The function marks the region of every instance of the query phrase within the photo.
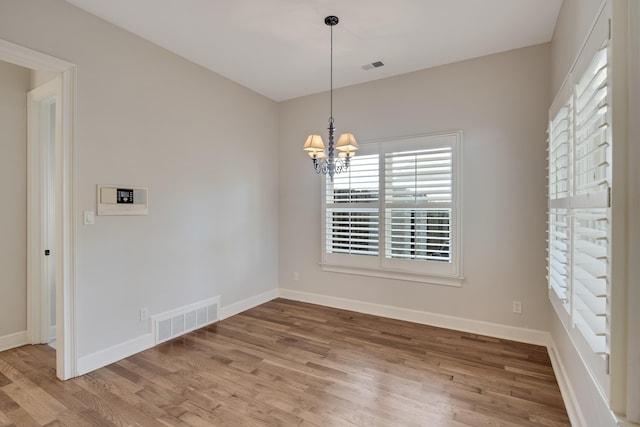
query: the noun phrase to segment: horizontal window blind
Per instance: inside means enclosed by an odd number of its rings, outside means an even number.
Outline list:
[[[351,159],[351,165],[347,171],[334,176],[333,180],[327,178],[326,185],[325,241],[327,253],[336,253],[377,256],[379,252],[379,155],[361,155]]]

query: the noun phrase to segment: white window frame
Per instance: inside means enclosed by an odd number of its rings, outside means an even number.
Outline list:
[[[326,181],[322,179],[321,251],[322,257],[320,265],[326,271],[402,280],[449,286],[461,286],[464,278],[462,272],[463,265],[462,257],[462,131],[428,134],[360,143],[360,149],[356,155],[379,154],[379,201],[370,205],[377,207],[379,214],[379,250],[377,256],[370,256],[327,253],[326,224],[327,205],[326,200]],[[444,147],[452,147],[452,169],[451,236],[451,262],[389,259],[385,258],[385,193],[384,170],[385,154],[393,152]]]

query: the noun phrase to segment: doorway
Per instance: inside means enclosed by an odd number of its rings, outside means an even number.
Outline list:
[[[58,75],[48,82],[28,92],[27,108],[28,126],[28,210],[30,218],[28,230],[28,282],[32,285],[31,297],[27,303],[29,340],[32,344],[49,344],[55,348],[56,340],[56,258],[55,211],[56,201],[55,197],[56,165],[55,151],[60,142],[61,117],[60,109],[55,107],[61,103],[61,77]]]
[[[56,255],[49,261],[54,264],[53,270],[47,273],[55,275],[56,375],[63,380],[77,376],[77,360],[75,306],[76,302],[75,275],[75,234],[76,230],[75,211],[75,145],[76,113],[75,109],[76,89],[76,69],[74,64],[59,59],[13,43],[0,39],[0,60],[31,69],[60,75],[59,84],[60,96],[56,99],[55,114],[59,116],[60,127],[55,130],[58,136],[54,145],[55,158],[53,188],[54,199],[53,208],[55,247],[49,250]],[[35,273],[37,262],[27,266],[27,306],[41,291],[43,287],[28,280]],[[33,211],[28,213],[28,228],[41,223],[39,218]],[[35,257],[29,250],[27,257],[28,262],[44,255],[39,250]],[[28,327],[34,322],[32,316],[28,315],[27,322],[27,335],[31,335]],[[32,203],[31,192],[28,197],[28,203]],[[41,317],[40,311],[32,310],[30,314],[37,312]],[[37,244],[29,247],[38,248]]]

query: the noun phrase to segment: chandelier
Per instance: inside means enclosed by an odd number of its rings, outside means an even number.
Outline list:
[[[328,147],[325,152],[325,146],[320,135],[311,134],[307,138],[303,148],[308,153],[312,160],[316,173],[328,174],[333,181],[333,176],[347,170],[349,166],[351,158],[355,155],[358,145],[353,134],[349,133],[342,134],[338,139],[337,144],[334,144],[334,135],[335,131],[332,111],[333,103],[333,26],[337,25],[339,21],[338,17],[334,16],[327,16],[324,21],[331,29],[330,81],[330,112],[328,132]],[[337,157],[335,152],[337,149],[338,152]]]

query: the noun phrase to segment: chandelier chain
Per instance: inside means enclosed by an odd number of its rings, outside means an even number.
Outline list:
[[[333,121],[333,114],[332,110],[333,104],[333,25],[330,25],[330,117],[329,119],[332,124]]]

